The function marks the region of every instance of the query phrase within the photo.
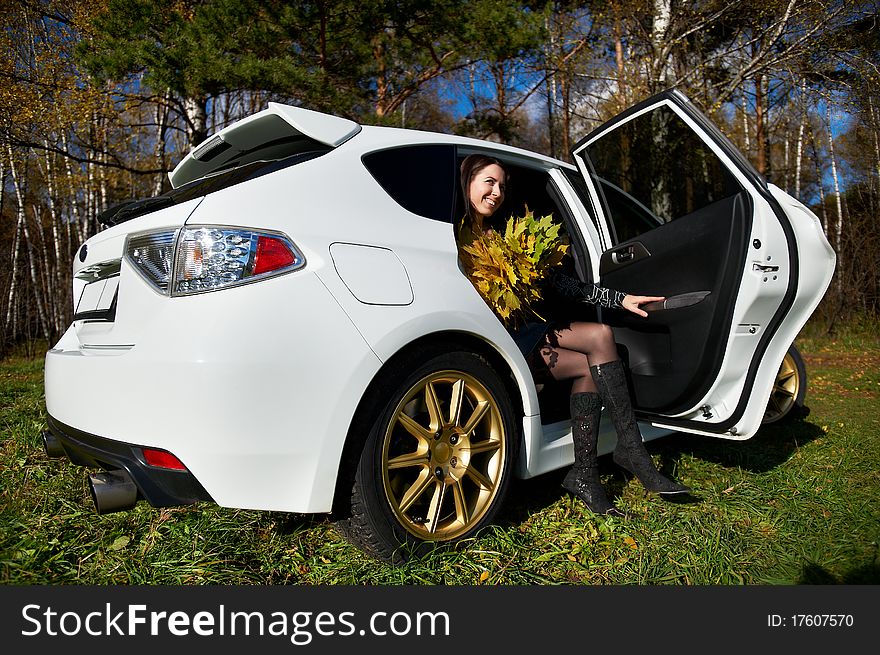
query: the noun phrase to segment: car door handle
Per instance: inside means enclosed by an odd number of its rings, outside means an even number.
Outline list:
[[[676,309],[694,305],[702,301],[712,293],[709,291],[700,291],[681,294],[669,297],[662,301],[647,303],[640,307],[647,312],[654,312],[663,310]]]
[[[625,263],[633,259],[634,253],[632,246],[631,246],[626,249],[621,251],[617,251],[612,253],[612,260],[617,264]]]
[[[640,242],[634,242],[603,253],[600,263],[600,275],[603,275],[620,267],[628,265],[645,258],[650,257],[650,253],[644,245]]]

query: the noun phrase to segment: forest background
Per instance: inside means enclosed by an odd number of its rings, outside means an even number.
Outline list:
[[[0,257],[0,358],[19,343],[54,342],[71,323],[71,260],[82,242],[102,228],[95,217],[103,210],[125,200],[158,195],[169,189],[168,172],[208,135],[276,100],[365,122],[470,135],[520,146],[570,161],[570,145],[625,107],[664,89],[679,88],[723,130],[768,180],[814,208],[839,259],[834,283],[814,316],[828,333],[851,320],[875,322],[880,314],[880,272],[878,268],[880,192],[880,2],[859,0],[592,0],[587,2],[487,0],[356,0],[285,2],[278,0],[0,0]]]

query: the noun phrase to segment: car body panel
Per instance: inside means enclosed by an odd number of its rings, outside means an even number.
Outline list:
[[[254,285],[179,299],[165,299],[165,307],[158,307],[134,345],[98,350],[83,348],[72,328],[46,356],[46,406],[51,417],[85,432],[170,451],[182,461],[217,503],[231,507],[308,512],[330,511],[341,449],[362,393],[382,365],[316,275],[307,273],[283,276]],[[321,313],[320,323],[309,318],[302,307]],[[278,302],[284,298],[297,298],[297,302]]]

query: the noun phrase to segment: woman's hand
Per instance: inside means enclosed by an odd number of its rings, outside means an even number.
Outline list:
[[[631,295],[627,294],[622,301],[622,306],[629,311],[642,317],[647,317],[648,313],[640,308],[640,305],[665,300],[665,297],[642,296],[638,295]]]

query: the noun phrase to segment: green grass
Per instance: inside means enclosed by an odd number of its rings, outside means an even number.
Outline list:
[[[345,542],[324,516],[224,509],[210,504],[159,510],[140,502],[133,511],[100,516],[94,512],[86,485],[86,470],[44,455],[39,437],[44,425],[42,359],[13,355],[0,363],[0,580],[6,584],[193,584],[409,585],[413,584],[594,585],[615,584],[733,585],[748,584],[880,584],[880,505],[877,501],[880,484],[880,339],[876,323],[827,336],[818,329],[805,329],[797,343],[807,363],[809,416],[765,427],[750,441],[738,442],[680,434],[648,444],[658,462],[695,490],[696,502],[674,504],[644,493],[637,482],[624,480],[606,457],[602,459],[603,481],[630,516],[627,520],[597,518],[559,488],[563,471],[515,482],[504,509],[492,526],[451,550],[437,550],[399,567],[378,563]]]

